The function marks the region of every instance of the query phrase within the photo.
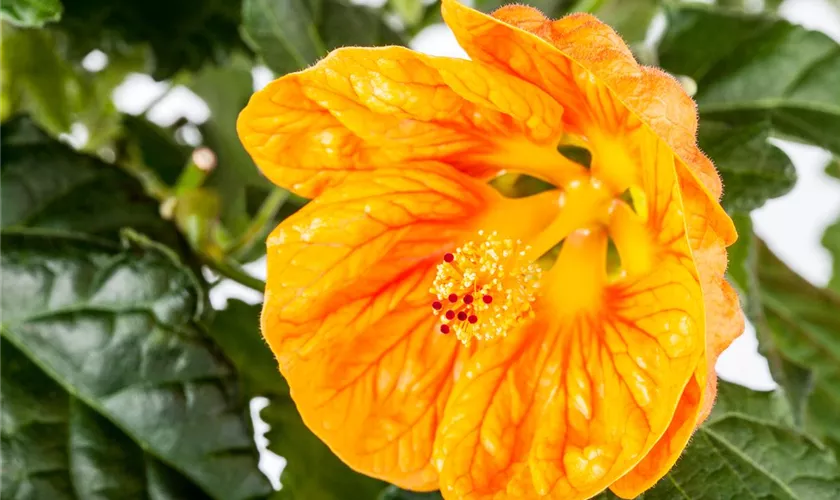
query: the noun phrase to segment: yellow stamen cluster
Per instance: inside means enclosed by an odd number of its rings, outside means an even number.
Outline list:
[[[442,263],[438,265],[436,277],[430,290],[437,298],[433,305],[434,314],[441,316],[440,331],[445,334],[451,331],[467,346],[472,339],[487,340],[506,336],[508,332],[528,322],[534,315],[532,306],[540,284],[541,268],[526,257],[528,248],[519,240],[501,239],[496,232],[488,234],[480,230],[478,241],[470,241],[450,254],[446,254]]]

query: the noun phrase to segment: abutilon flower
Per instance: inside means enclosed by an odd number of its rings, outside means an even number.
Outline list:
[[[313,201],[275,228],[267,241],[268,276],[261,326],[306,425],[352,468],[411,490],[441,490],[445,499],[584,499],[608,488],[627,499],[651,487],[675,462],[698,424],[707,416],[715,395],[714,360],[744,328],[737,296],[724,279],[727,246],[737,238],[733,224],[718,203],[722,187],[712,163],[697,149],[695,105],[675,80],[657,69],[639,66],[617,33],[588,14],[574,14],[552,22],[530,7],[507,6],[488,16],[450,0],[443,0],[443,17],[472,60],[426,56],[401,47],[338,49],[310,68],[282,77],[255,94],[238,119],[238,131],[246,148],[268,179]],[[487,182],[505,171],[526,174],[550,183],[555,188],[524,198],[506,198]],[[574,162],[559,152],[569,145],[589,150],[589,166]],[[619,265],[607,265],[610,243],[620,258]]]

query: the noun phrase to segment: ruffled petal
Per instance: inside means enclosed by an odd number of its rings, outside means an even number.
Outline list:
[[[336,50],[311,68],[282,77],[255,94],[240,116],[237,125],[239,135],[246,149],[266,176],[277,184],[307,197],[317,196],[326,187],[338,184],[351,173],[400,165],[419,160],[433,160],[445,163],[474,176],[485,177],[505,168],[527,167],[543,158],[554,165],[559,157],[554,149],[562,130],[562,108],[547,93],[512,75],[466,60],[425,56],[400,47],[348,48]]]
[[[698,184],[709,210],[714,213],[713,225],[728,245],[735,241],[735,227],[717,202],[723,188],[713,165],[696,146],[697,115],[694,103],[675,79],[658,69],[640,66],[620,37],[608,26],[588,14],[574,14],[555,21],[548,20],[538,10],[524,6],[508,6],[500,9],[491,17],[462,5],[456,0],[442,0],[443,16],[461,45],[472,58],[521,78],[544,90],[564,106],[564,122],[570,132],[586,135],[608,134],[610,143],[625,142],[627,148],[632,148],[632,141],[621,141],[628,131],[640,125],[649,127],[670,146],[680,159],[677,165],[678,174]],[[610,147],[601,147],[602,151],[610,152]]]
[[[612,492],[623,498],[634,498],[655,484],[676,462],[697,426],[708,417],[715,399],[717,378],[714,368],[718,357],[744,330],[744,318],[737,294],[724,278],[727,261],[724,240],[712,225],[716,214],[707,212],[709,206],[705,201],[705,195],[686,175],[680,181],[688,238],[702,287],[706,321],[706,352],[693,379],[686,388],[671,426],[654,448],[634,469],[611,486]]]
[[[674,443],[687,438],[696,424],[706,383],[704,301],[683,218],[684,210],[671,149],[651,133],[637,145],[644,168],[638,177],[646,197],[645,233],[649,235],[655,264],[645,272],[606,285],[598,298],[580,298],[590,293],[588,284],[605,279],[606,238],[589,229],[572,233],[566,240],[538,303],[537,320],[528,327],[482,347],[465,365],[460,379],[455,383],[435,445],[435,463],[441,472],[441,483],[445,498],[460,499],[522,498],[588,499],[632,470],[660,444]],[[568,305],[581,299],[579,311]]]

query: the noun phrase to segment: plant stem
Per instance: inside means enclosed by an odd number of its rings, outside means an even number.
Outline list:
[[[201,253],[201,255],[206,265],[219,273],[219,274],[240,284],[261,293],[265,292],[266,283],[259,279],[249,275],[236,264],[226,259],[222,260],[218,260],[212,259],[209,255]]]
[[[258,212],[248,226],[231,245],[228,246],[225,253],[237,260],[246,255],[258,242],[262,240],[268,231],[269,225],[273,220],[279,210],[289,197],[289,192],[284,189],[278,188],[272,191],[262,204]]]

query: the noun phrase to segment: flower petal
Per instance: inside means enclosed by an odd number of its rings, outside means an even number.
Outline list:
[[[470,499],[513,498],[588,499],[632,470],[669,433],[680,438],[695,427],[705,384],[705,321],[700,280],[693,261],[683,216],[683,206],[671,149],[651,132],[638,145],[641,185],[647,198],[647,229],[653,243],[655,265],[645,273],[618,281],[606,287],[600,304],[577,313],[568,309],[568,290],[576,290],[585,279],[584,260],[592,259],[592,280],[601,279],[607,240],[600,238],[601,253],[589,244],[597,233],[586,231],[574,233],[565,241],[556,266],[577,266],[575,274],[553,269],[537,308],[538,320],[529,327],[481,348],[464,366],[462,378],[455,383],[435,445],[435,463],[441,472],[441,483],[445,498]],[[566,264],[567,251],[576,256]],[[557,304],[552,297],[563,297]]]
[[[514,76],[467,60],[425,56],[401,47],[347,48],[336,50],[311,68],[282,77],[255,94],[240,116],[237,125],[239,135],[245,147],[266,176],[276,183],[307,197],[317,196],[325,187],[339,183],[352,172],[401,165],[411,161],[432,160],[443,162],[471,175],[484,177],[502,168],[513,168],[525,162],[556,161],[555,145],[561,132],[562,108],[545,92]]]
[[[728,245],[735,241],[736,235],[733,224],[716,201],[721,195],[721,182],[712,164],[696,146],[697,117],[694,103],[677,81],[659,69],[640,66],[619,36],[608,26],[588,14],[574,14],[555,21],[548,20],[536,9],[523,6],[508,6],[500,9],[491,17],[464,6],[456,0],[442,0],[443,16],[461,45],[473,59],[509,72],[543,89],[564,106],[564,121],[571,132],[584,133],[593,130],[614,132],[613,140],[620,137],[639,120],[667,142],[681,160],[677,163],[678,175],[690,178],[700,186],[710,210],[714,212],[714,225]]]
[[[530,212],[540,207],[551,218],[550,196],[507,201],[488,185],[441,164],[426,163],[359,173],[327,191],[278,226],[267,240],[268,276],[261,328],[290,386],[292,395],[305,422],[347,464],[359,471],[411,489],[437,489],[437,472],[430,464],[431,449],[440,416],[461,365],[470,354],[454,336],[441,334],[431,306],[434,296],[428,291],[442,256],[476,234],[477,228],[498,229],[488,225],[496,209],[513,215],[519,235],[537,231],[545,221],[539,216],[525,218],[515,215],[519,207]]]
[[[696,184],[682,176],[680,183],[689,241],[703,292],[706,323],[706,351],[705,360],[700,362],[697,372],[685,390],[670,428],[646,457],[631,471],[612,485],[610,489],[621,498],[634,498],[652,486],[670,470],[682,452],[694,430],[709,415],[715,398],[717,378],[714,369],[718,356],[744,331],[744,318],[737,294],[723,278],[727,261],[724,239],[711,227],[716,215],[707,212],[709,206],[705,201],[705,197]]]

